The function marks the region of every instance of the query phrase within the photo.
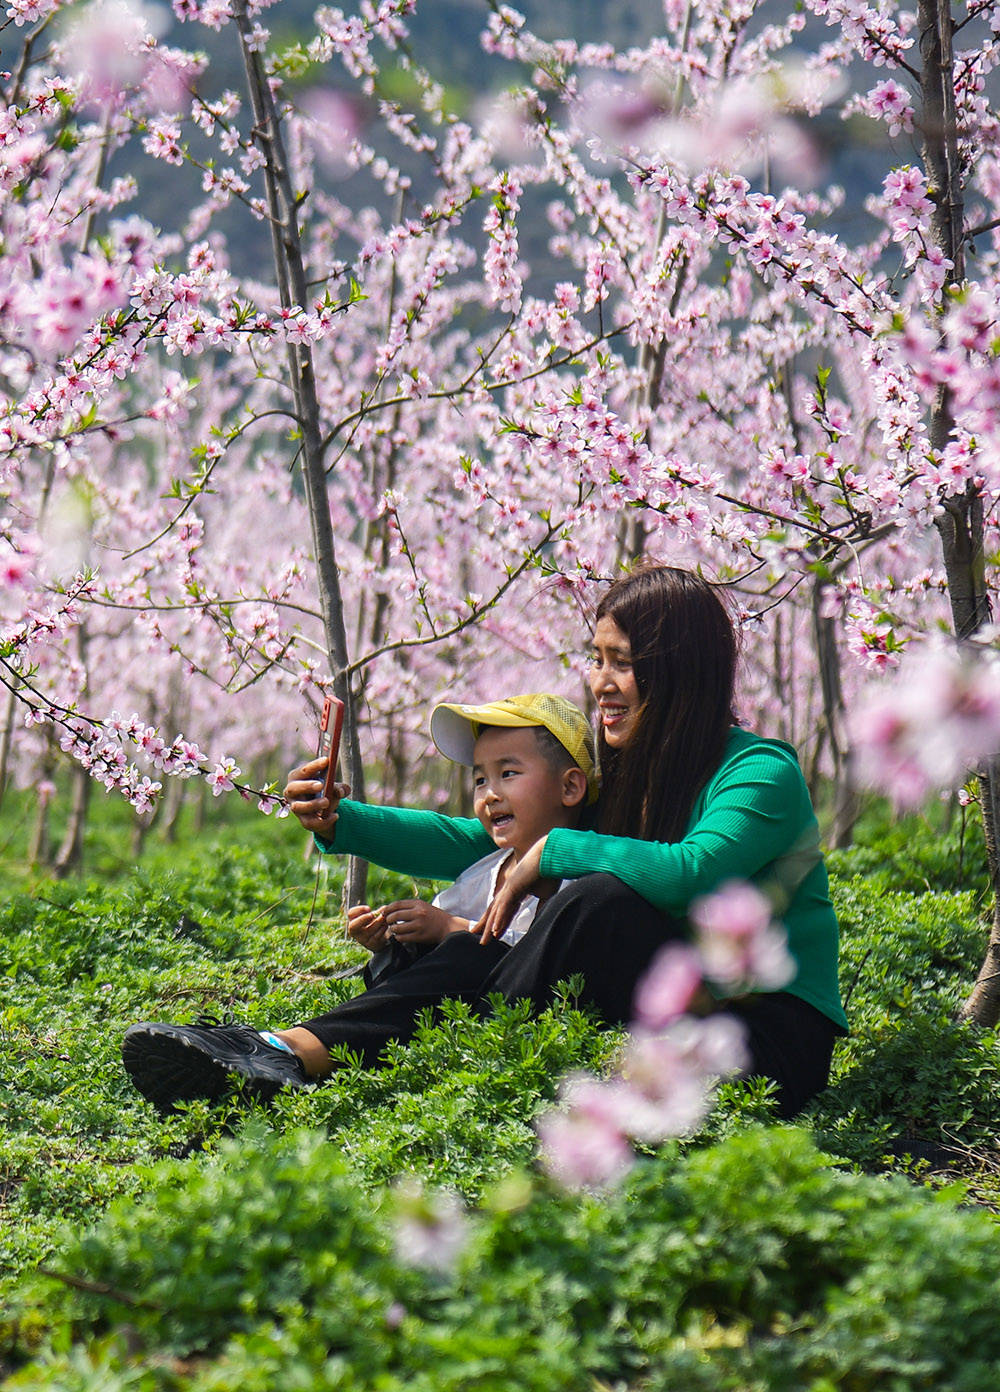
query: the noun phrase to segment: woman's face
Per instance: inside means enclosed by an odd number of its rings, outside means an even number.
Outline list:
[[[606,742],[612,748],[620,748],[627,744],[636,727],[641,701],[632,665],[630,640],[612,618],[605,616],[598,620],[592,640],[589,685],[598,708]]]

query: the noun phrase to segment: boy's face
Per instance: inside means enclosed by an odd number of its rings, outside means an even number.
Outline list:
[[[557,826],[566,826],[576,822],[576,812],[586,796],[586,779],[582,772],[568,765],[565,773],[557,772],[539,748],[534,728],[489,727],[483,730],[475,743],[473,781],[475,814],[499,848],[512,848],[518,856],[522,855],[540,838]]]

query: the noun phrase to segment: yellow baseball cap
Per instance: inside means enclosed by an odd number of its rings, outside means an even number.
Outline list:
[[[481,705],[441,703],[432,712],[430,723],[431,738],[440,752],[450,760],[468,766],[472,765],[475,742],[484,727],[543,727],[556,737],[587,779],[589,804],[596,800],[599,786],[591,727],[583,711],[568,699],[547,693],[530,693]]]

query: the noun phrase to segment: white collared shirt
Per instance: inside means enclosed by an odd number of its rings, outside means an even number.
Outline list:
[[[496,891],[496,883],[501,867],[514,852],[501,848],[477,861],[462,872],[453,884],[442,890],[432,901],[435,906],[456,917],[466,917],[474,925],[485,912]],[[522,903],[500,940],[512,946],[524,936],[533,921],[540,902],[535,896],[529,896]]]

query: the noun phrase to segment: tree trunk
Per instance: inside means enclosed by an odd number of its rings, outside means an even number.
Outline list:
[[[179,821],[184,802],[184,783],[178,778],[173,778],[168,781],[161,805],[158,827],[159,834],[165,844],[173,844],[176,840]],[[267,778],[259,780],[261,785]]]
[[[345,706],[344,739],[348,780],[356,798],[364,798],[364,773],[356,707],[347,674],[349,659],[344,610],[326,483],[325,456],[313,358],[309,344],[288,344],[289,379],[300,433],[300,465],[304,483],[319,583],[319,595],[327,653],[334,676],[334,690]],[[308,306],[310,299],[298,220],[298,200],[293,189],[278,114],[260,55],[253,50],[246,0],[233,0],[232,12],[239,31],[246,78],[254,114],[254,138],[263,156],[273,256],[282,307]],[[364,901],[368,866],[352,858],[345,888],[349,904]]]
[[[921,67],[923,158],[934,206],[932,224],[936,243],[953,264],[945,279],[944,292],[964,279],[964,195],[958,149],[953,42],[954,29],[949,0],[919,0],[918,15]],[[936,523],[940,537],[955,632],[960,641],[973,635],[990,619],[990,602],[985,576],[983,498],[971,479],[962,491],[942,499],[942,511]],[[1000,824],[1000,760],[999,756],[980,767],[979,781],[990,883],[993,891],[992,929],[986,955],[975,986],[962,1011],[965,1017],[990,1028],[1000,1020],[1000,861],[998,839]],[[933,404],[930,421],[930,443],[936,451],[945,448],[954,427],[950,390],[941,385]]]
[[[27,857],[29,866],[33,868],[48,867],[51,853],[50,822],[50,799],[39,796],[34,822],[30,836]]]
[[[15,694],[12,690],[8,695],[2,730],[0,734],[0,806],[2,804],[8,783],[13,734],[17,703]]]
[[[62,842],[53,862],[52,870],[55,878],[64,878],[81,867],[84,836],[93,783],[90,773],[80,765],[74,764],[71,773],[71,804],[69,817]]]
[[[963,1017],[988,1028],[994,1027],[1000,1019],[1000,844],[1000,758],[995,758],[979,769],[979,787],[990,884],[993,896],[992,905],[993,918],[987,950],[974,987],[962,1010]]]
[[[833,767],[834,808],[830,840],[834,847],[842,849],[852,844],[854,828],[861,807],[854,771],[854,761],[846,730],[846,708],[842,692],[840,653],[835,619],[823,613],[823,602],[827,583],[818,577],[813,587],[812,612],[815,646],[818,660],[823,706],[823,719]]]
[[[88,770],[74,762],[72,766],[70,778],[71,794],[70,814],[62,842],[53,862],[53,874],[59,879],[79,869],[82,861],[84,835],[90,802],[93,781]],[[85,624],[80,624],[75,633],[78,659],[85,674],[87,667],[88,634]],[[84,697],[88,690],[89,683],[85,676],[80,696]]]
[[[648,419],[644,437],[646,445],[650,445],[653,416],[659,400],[668,341],[664,337],[655,348],[645,341],[641,346],[637,365],[642,385],[637,404],[645,407]],[[640,561],[646,552],[647,528],[640,509],[631,509],[618,519],[616,570],[624,564]],[[669,310],[670,316],[675,315],[687,274],[687,260],[678,267]],[[681,52],[686,52],[690,35],[695,0],[687,0],[680,44]],[[666,204],[662,203],[659,211],[655,239],[654,260],[662,244],[667,225]],[[680,107],[684,85],[683,76],[679,72],[670,105],[671,110],[675,115]]]
[[[154,823],[158,818],[160,804],[156,804],[146,812],[135,813],[132,824],[130,838],[130,853],[132,861],[137,864],[141,859],[148,834]]]
[[[51,816],[52,794],[39,795],[28,847],[28,863],[31,868],[51,868],[52,847],[51,840]],[[40,760],[36,786],[53,783],[55,768],[55,743],[50,726],[45,733],[46,745]]]

